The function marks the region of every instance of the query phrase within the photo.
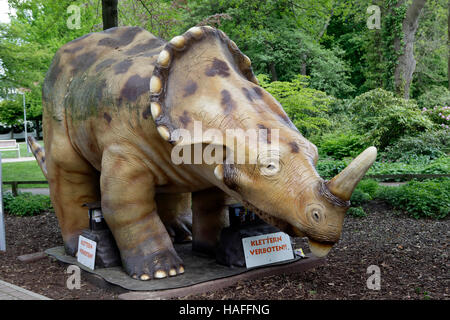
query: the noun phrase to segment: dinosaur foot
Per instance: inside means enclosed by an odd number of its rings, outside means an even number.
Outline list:
[[[161,279],[166,277],[179,275],[184,273],[184,267],[181,260],[173,249],[166,249],[168,250],[158,251],[148,255],[124,255],[122,260],[124,269],[131,277],[145,281],[153,279]]]
[[[174,243],[186,243],[192,241],[192,220],[187,217],[179,217],[166,224],[166,229],[169,235]]]

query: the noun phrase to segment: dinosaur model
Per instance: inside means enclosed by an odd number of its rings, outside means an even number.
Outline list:
[[[77,252],[78,236],[88,225],[88,216],[83,204],[100,201],[105,220],[111,230],[120,252],[123,268],[132,277],[143,280],[163,278],[184,273],[183,263],[174,249],[172,240],[192,240],[194,249],[205,252],[213,252],[221,231],[227,224],[227,197],[232,197],[259,215],[262,219],[293,236],[308,237],[311,252],[323,257],[340,238],[344,218],[353,190],[375,160],[377,148],[369,147],[332,180],[324,181],[314,168],[318,158],[317,148],[300,134],[278,102],[258,84],[251,67],[251,62],[222,31],[206,26],[192,28],[167,43],[139,27],[120,27],[86,35],[68,43],[58,50],[47,73],[43,87],[43,123],[45,151],[31,138],[29,143],[37,160],[49,183],[50,195],[59,223],[67,253],[73,255]],[[190,162],[174,163],[174,149],[188,159],[191,151],[210,152],[215,159],[229,160],[235,140],[218,139],[217,135],[228,130],[261,130],[265,132],[256,138],[264,151],[237,142],[246,157],[257,161]],[[215,134],[208,136],[195,134],[195,127],[200,123],[204,131],[215,129]],[[187,140],[186,133],[190,133],[193,138]]]

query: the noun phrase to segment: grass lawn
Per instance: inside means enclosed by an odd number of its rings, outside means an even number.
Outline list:
[[[2,177],[3,181],[21,181],[25,180],[41,181],[45,181],[46,179],[36,161],[28,161],[24,162],[2,163]],[[19,188],[46,188],[49,186],[46,184],[42,184],[38,185],[19,185]],[[4,189],[10,189],[10,185],[4,185]]]
[[[25,142],[19,142],[20,154],[21,157],[33,157],[33,155],[30,151],[30,153],[27,152],[27,146]],[[17,158],[17,152],[15,151],[1,151],[2,158]],[[37,142],[39,143],[38,144],[42,146],[44,145],[42,140]]]

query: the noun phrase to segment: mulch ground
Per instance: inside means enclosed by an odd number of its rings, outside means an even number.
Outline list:
[[[242,281],[228,288],[199,295],[183,297],[178,299],[355,299],[411,299],[415,300],[430,299],[449,300],[449,288],[448,263],[450,227],[449,220],[415,220],[402,213],[395,212],[383,203],[372,201],[365,208],[368,213],[368,217],[360,218],[346,217],[341,241],[335,246],[328,256],[326,265],[298,274],[274,276],[248,281]],[[63,245],[55,215],[47,213],[33,217],[21,217],[5,216],[7,243],[7,252],[0,252],[0,279],[54,299],[117,299],[117,293],[99,288],[82,278],[81,289],[68,290],[66,283],[69,276],[65,271],[67,267],[50,258],[26,264],[16,259],[20,255],[42,251],[48,248]],[[373,264],[379,267],[381,274],[380,290],[367,289],[367,279],[372,275],[367,273],[367,268]],[[305,252],[309,251],[306,242],[300,238],[295,245],[303,248]]]

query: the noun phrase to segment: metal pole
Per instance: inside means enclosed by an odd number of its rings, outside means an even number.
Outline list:
[[[27,152],[30,153],[30,148],[27,142],[27,129],[26,110],[25,97],[25,93],[22,93],[23,97],[23,104],[24,116],[24,120],[25,136],[25,141],[27,148]]]
[[[1,198],[0,205],[0,251],[6,251],[6,247],[5,230],[4,220],[3,209],[3,190],[2,173],[1,154],[0,152],[0,194]]]

